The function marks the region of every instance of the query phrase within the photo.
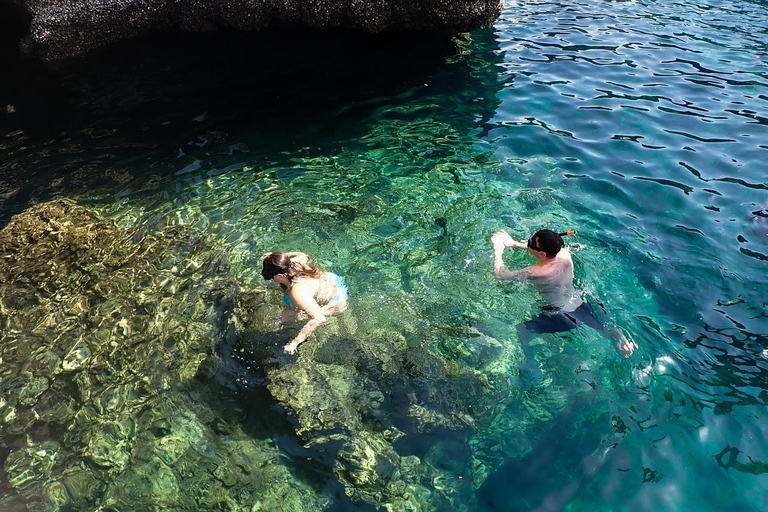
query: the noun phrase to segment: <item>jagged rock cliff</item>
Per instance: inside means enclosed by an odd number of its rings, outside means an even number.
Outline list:
[[[500,13],[503,0],[13,0],[19,9],[29,15],[30,23],[29,32],[21,42],[22,52],[50,60],[73,56],[103,45],[147,33],[166,30],[209,31],[218,29],[257,30],[276,23],[322,28],[340,28],[362,30],[375,33],[386,31],[418,31],[456,33],[490,25]]]

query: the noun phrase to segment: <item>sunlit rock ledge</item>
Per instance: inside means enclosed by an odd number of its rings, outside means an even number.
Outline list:
[[[199,32],[227,29],[242,31],[257,30],[276,23],[321,28],[338,28],[360,30],[373,33],[388,31],[420,31],[452,34],[489,26],[500,15],[503,0],[13,0],[20,9],[28,12],[31,19],[29,33],[21,42],[22,53],[53,60],[74,56],[104,45],[147,33],[168,30]]]

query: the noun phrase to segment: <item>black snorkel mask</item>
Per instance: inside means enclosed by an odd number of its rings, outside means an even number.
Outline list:
[[[535,234],[537,233],[533,233],[529,238],[527,242],[527,247],[530,249],[537,251],[541,251],[543,249],[541,249],[536,245],[535,238]]]

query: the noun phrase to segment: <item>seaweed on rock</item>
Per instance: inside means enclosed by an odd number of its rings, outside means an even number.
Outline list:
[[[442,325],[434,333],[420,332],[417,319],[393,306],[390,317],[398,319],[398,326],[380,326],[351,309],[323,326],[295,359],[273,355],[280,347],[266,348],[263,341],[274,335],[274,327],[257,314],[271,299],[268,294],[258,299],[241,294],[233,305],[229,322],[235,332],[230,341],[238,346],[225,352],[249,354],[248,364],[257,367],[273,397],[296,418],[296,433],[304,440],[306,448],[323,455],[352,500],[369,503],[386,510],[471,510],[475,504],[475,489],[508,457],[521,457],[530,451],[536,431],[562,409],[564,396],[555,388],[528,394],[520,392],[510,378],[520,358],[500,354],[498,341],[482,340],[493,348],[484,357],[468,356],[457,347],[483,335],[471,330]]]
[[[215,390],[195,377],[206,374],[212,346],[222,334],[218,329],[220,312],[214,299],[237,285],[226,277],[226,267],[196,231],[174,226],[157,233],[142,235],[116,227],[90,210],[64,200],[39,204],[14,217],[0,233],[0,391],[0,433],[4,458],[2,476],[11,490],[0,500],[3,510],[25,506],[54,511],[66,506],[79,510],[168,510],[274,510],[287,505],[293,510],[323,510],[329,500],[293,476],[273,442],[246,434],[237,418],[227,421],[229,404],[210,396]]]
[[[417,456],[399,454],[394,445],[404,434],[390,414],[388,397],[397,386],[383,375],[397,380],[402,359],[409,350],[405,339],[399,334],[379,332],[370,337],[362,337],[357,321],[349,314],[334,319],[309,343],[302,346],[301,355],[293,363],[282,364],[266,361],[266,377],[271,394],[298,419],[297,433],[305,440],[307,447],[332,455],[332,468],[351,500],[370,503],[388,510],[433,510],[443,508],[465,511],[472,500],[472,488],[457,481],[458,487],[447,490],[423,483],[456,479],[451,473],[422,463]],[[238,335],[241,340],[260,340],[265,333],[259,333],[236,304],[234,318],[240,330]],[[441,367],[440,362],[431,355],[435,368]],[[459,428],[464,426],[460,421],[453,426]],[[454,493],[464,494],[455,500]]]
[[[403,301],[367,304],[364,296],[348,311],[324,324],[294,359],[280,351],[287,334],[279,326],[280,295],[260,288],[249,289],[233,278],[221,254],[195,230],[179,225],[148,234],[116,227],[93,211],[64,200],[39,204],[14,217],[0,233],[0,391],[0,428],[5,456],[3,471],[12,491],[0,501],[6,509],[23,503],[50,511],[67,505],[79,510],[115,509],[242,510],[323,510],[331,500],[287,461],[270,433],[255,435],[237,411],[233,393],[215,384],[266,389],[287,412],[307,452],[332,471],[351,500],[387,510],[472,510],[477,487],[507,459],[528,454],[538,434],[564,405],[558,386],[543,386],[523,394],[512,377],[522,356],[516,348],[451,320],[424,323],[425,316]],[[362,313],[372,307],[387,309],[372,318]]]

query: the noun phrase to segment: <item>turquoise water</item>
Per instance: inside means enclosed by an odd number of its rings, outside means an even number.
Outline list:
[[[128,389],[147,375],[160,392],[168,425],[159,439],[193,438],[204,461],[232,458],[231,442],[269,445],[287,488],[316,497],[305,509],[374,510],[405,494],[428,510],[722,510],[725,506],[757,511],[768,509],[768,450],[764,429],[768,399],[768,226],[748,214],[768,202],[768,6],[763,2],[508,2],[497,24],[449,42],[431,39],[323,34],[178,41],[137,57],[133,48],[120,48],[52,70],[17,61],[8,97],[16,112],[2,114],[2,222],[49,199],[70,198],[140,239],[175,228],[191,229],[208,245],[196,264],[215,258],[246,295],[264,293],[268,305],[279,302],[279,292],[260,281],[260,255],[273,249],[308,251],[320,265],[345,276],[351,290],[350,310],[303,345],[298,361],[279,355],[286,332],[234,330],[201,353],[214,362],[186,388],[151,364],[119,380]],[[72,434],[85,420],[24,419],[53,391],[86,410],[83,378],[37,369],[8,348],[26,336],[73,366],[70,348],[55,349],[71,330],[18,330],[5,310],[3,378],[4,401],[2,501],[9,506],[125,510],[151,508],[250,510],[271,497],[257,486],[244,491],[214,470],[202,477],[164,451],[164,462],[143,463],[141,420],[126,434],[109,434],[129,455],[115,463],[95,456],[98,434]],[[522,358],[514,325],[535,315],[541,300],[530,286],[495,282],[489,236],[501,227],[522,240],[539,227],[578,231],[566,241],[574,255],[577,286],[605,305],[604,320],[620,327],[640,345],[634,356],[622,358],[609,341],[590,329],[540,337],[533,345],[544,377],[528,390],[516,370]],[[142,347],[165,344],[170,327],[193,320],[206,330],[194,283],[168,297],[159,335],[142,338]],[[230,498],[183,505],[158,491],[131,490],[139,472],[150,481],[174,481],[179,489],[224,487]],[[321,414],[280,390],[281,382],[298,397],[326,385],[342,421],[325,425]],[[350,470],[369,467],[350,447],[358,437],[378,449],[372,484]],[[125,327],[139,318],[129,293],[98,309],[121,311],[125,339],[137,339]],[[88,500],[77,501],[72,473],[91,467],[97,476]],[[226,427],[209,428],[196,402],[208,392],[211,410],[237,411],[221,418]],[[120,406],[103,406],[99,417],[143,411],[141,400],[123,398]],[[104,368],[79,370],[97,387]],[[528,265],[525,254],[506,253],[509,266]],[[382,489],[390,479],[408,487],[405,493]],[[105,349],[89,341],[86,359]]]

